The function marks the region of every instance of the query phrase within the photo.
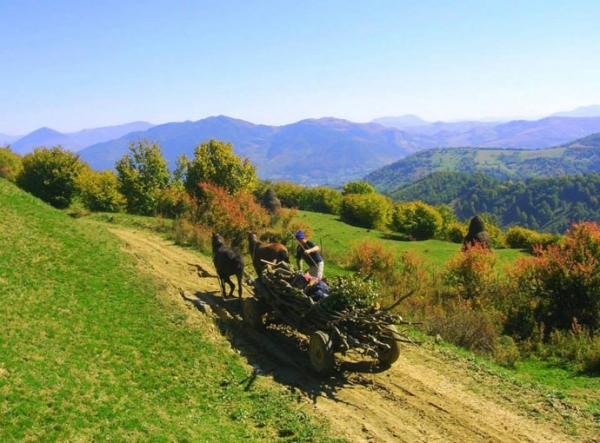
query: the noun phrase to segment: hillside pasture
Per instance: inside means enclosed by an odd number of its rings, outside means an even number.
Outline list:
[[[72,218],[19,190],[7,181],[0,178],[0,302],[2,306],[0,335],[0,441],[272,441],[282,437],[331,441],[320,425],[309,417],[293,396],[259,379],[251,384],[253,370],[223,339],[211,320],[186,305],[150,272],[141,270],[134,256],[123,251],[127,246],[97,222]]]
[[[426,271],[433,275],[444,270],[447,262],[461,250],[462,245],[438,240],[412,241],[404,241],[391,233],[348,225],[340,221],[338,216],[330,214],[324,214],[305,211],[298,211],[298,219],[310,226],[313,232],[311,239],[321,246],[326,262],[326,274],[343,272],[340,268],[344,263],[352,246],[365,241],[375,241],[382,242],[385,248],[395,252],[399,255],[405,252],[412,251],[422,260]],[[513,249],[498,249],[493,251],[497,257],[499,266],[512,264],[518,257],[526,255],[524,251]]]

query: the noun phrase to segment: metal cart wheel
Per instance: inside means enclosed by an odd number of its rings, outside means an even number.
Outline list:
[[[383,343],[389,346],[389,348],[382,347],[378,352],[378,358],[381,365],[388,366],[392,364],[398,360],[400,353],[400,346],[398,341],[393,338],[393,336],[388,337],[383,337],[379,340]],[[392,326],[387,327],[395,332],[397,332],[396,326],[390,325]]]
[[[325,374],[329,372],[333,369],[335,360],[334,358],[333,343],[328,334],[322,331],[317,331],[311,334],[309,345],[309,352],[311,364],[316,371],[321,374]]]

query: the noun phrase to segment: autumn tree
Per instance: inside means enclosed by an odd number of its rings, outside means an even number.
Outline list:
[[[264,230],[270,223],[267,211],[256,200],[253,195],[243,190],[238,190],[232,195],[222,188],[210,182],[202,182],[200,186],[203,198],[197,202],[195,218],[193,222],[204,226],[208,226],[213,230],[220,233],[235,246],[241,245],[245,240],[247,231],[258,232]]]
[[[185,182],[185,187],[191,195],[202,198],[201,183],[211,183],[225,190],[230,195],[234,195],[237,191],[243,190],[248,193],[252,193],[258,185],[258,179],[256,173],[256,167],[246,158],[242,158],[234,154],[232,144],[212,139],[208,142],[204,142],[195,148],[194,157],[188,164]]]
[[[151,143],[146,140],[140,140],[136,142],[132,142],[129,147],[130,154],[124,155],[116,164],[117,175],[121,192],[126,198],[128,212],[143,215],[155,215],[161,191],[168,186],[170,177],[166,161],[162,155],[161,149],[157,143]]]
[[[51,148],[41,147],[24,156],[22,162],[22,168],[16,178],[16,183],[19,187],[55,207],[61,209],[69,207],[77,193],[76,181],[85,164],[80,159],[78,155],[59,146]]]
[[[576,317],[578,323],[586,327],[590,332],[599,331],[600,324],[600,226],[596,223],[587,222],[578,224],[574,224],[560,243],[544,247],[534,246],[534,257],[521,258],[515,265],[515,269],[512,276],[518,287],[518,293],[526,295],[529,302],[528,307],[534,307],[538,320],[544,323],[547,332],[555,329],[568,330]]]

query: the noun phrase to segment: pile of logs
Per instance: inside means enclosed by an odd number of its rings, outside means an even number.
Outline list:
[[[259,279],[253,281],[254,289],[258,299],[264,301],[285,323],[301,332],[308,334],[320,330],[328,333],[342,352],[350,349],[361,348],[368,354],[377,356],[376,349],[387,346],[380,340],[390,338],[398,341],[413,342],[410,338],[397,331],[394,325],[411,324],[400,317],[375,307],[340,311],[332,311],[323,300],[315,302],[298,287],[293,286],[294,279],[299,275],[291,267],[269,264],[263,271]]]

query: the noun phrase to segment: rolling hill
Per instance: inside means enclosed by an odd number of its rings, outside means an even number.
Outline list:
[[[500,149],[467,147],[459,148],[438,148],[420,151],[366,175],[364,179],[371,184],[380,192],[389,193],[422,179],[435,172],[460,172],[472,174],[482,173],[498,180],[535,178],[600,172],[600,132],[557,147],[535,150]]]

